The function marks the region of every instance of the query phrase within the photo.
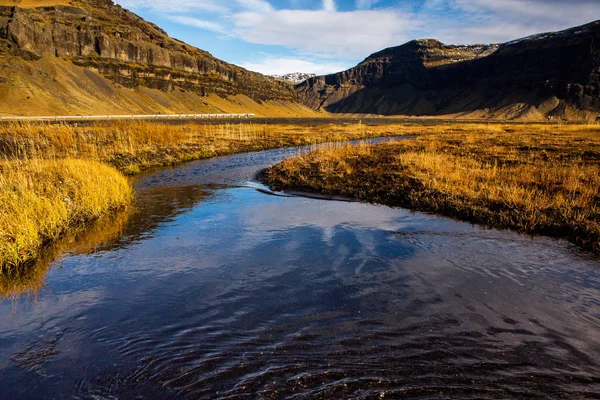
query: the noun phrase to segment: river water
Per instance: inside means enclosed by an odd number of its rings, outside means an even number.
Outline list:
[[[600,260],[564,241],[488,229],[435,216],[367,204],[270,195],[254,178],[258,170],[297,153],[297,148],[236,155],[203,161],[142,176],[135,183],[139,196],[136,210],[116,221],[105,238],[69,243],[70,251],[46,271],[42,290],[9,297],[0,303],[0,399],[43,398],[127,399],[132,398],[323,398],[579,398],[600,398]]]

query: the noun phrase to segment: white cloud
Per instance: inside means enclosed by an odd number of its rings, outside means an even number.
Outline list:
[[[429,16],[424,26],[435,27],[427,32],[428,36],[433,36],[446,43],[458,44],[475,43],[498,43],[512,40],[533,34],[564,29],[589,22],[600,15],[600,1],[594,0],[525,0],[427,0],[428,10],[449,8],[462,15],[462,20],[441,18],[434,14]]]
[[[396,7],[376,8],[380,0],[354,0],[357,11],[339,11],[335,0],[293,0],[289,5],[298,9],[278,9],[270,3],[278,5],[284,2],[261,0],[115,0],[126,8],[149,10],[180,24],[211,31],[254,44],[280,46],[296,54],[286,58],[268,57],[258,62],[244,64],[247,68],[267,73],[309,72],[324,73],[345,69],[352,63],[386,47],[400,45],[411,39],[433,37],[449,44],[490,43],[504,42],[535,33],[558,30],[585,23],[600,17],[600,0],[423,0],[421,8],[411,8],[407,2],[396,2]],[[321,10],[305,9],[312,4],[321,4]],[[239,58],[227,60],[236,62],[247,57],[241,52]],[[326,60],[322,66],[307,60]],[[194,43],[201,48],[203,43]]]
[[[332,12],[336,11],[336,5],[334,0],[323,0],[323,10]]]
[[[123,7],[134,10],[147,9],[163,12],[173,13],[191,11],[197,10],[202,11],[222,14],[231,12],[231,10],[220,2],[216,2],[212,0],[117,0],[116,2]]]
[[[259,62],[243,62],[240,66],[249,70],[262,73],[268,75],[280,75],[297,72],[308,73],[314,73],[318,75],[322,75],[341,71],[353,66],[334,62],[313,62],[295,58],[280,58],[268,56]]]
[[[522,22],[527,21],[534,24],[542,24],[550,22],[561,22],[566,25],[579,23],[585,18],[591,19],[600,17],[600,3],[596,0],[576,0],[568,1],[544,0],[452,0],[455,6],[469,12],[491,12],[494,18],[503,20],[508,23],[517,21]]]
[[[407,40],[409,31],[415,26],[414,19],[409,15],[401,15],[389,10],[341,12],[294,10],[281,10],[268,13],[247,12],[235,14],[233,20],[236,27],[235,36],[252,43],[284,46],[304,54],[317,55],[321,57],[348,59],[363,58],[372,53],[388,46],[400,44]]]
[[[176,22],[180,24],[198,28],[208,30],[219,33],[226,33],[226,29],[218,23],[204,20],[196,18],[177,15],[171,15],[166,17],[172,21]]]

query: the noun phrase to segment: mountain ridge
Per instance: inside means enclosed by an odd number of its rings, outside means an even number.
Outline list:
[[[542,120],[548,118],[593,119],[600,111],[600,21],[561,31],[534,35],[500,44],[478,45],[447,45],[435,39],[419,39],[373,53],[353,68],[330,75],[311,77],[297,85],[245,69],[215,58],[207,52],[170,37],[164,30],[108,0],[0,0],[0,86],[1,114],[10,115],[54,114],[141,113],[205,113],[251,112],[263,116],[318,116],[317,112],[340,114],[395,115]],[[301,74],[291,74],[299,80]]]
[[[299,98],[292,85],[217,59],[207,52],[170,37],[164,30],[109,0],[41,0],[0,0],[0,93],[6,101],[5,114],[19,114],[25,112],[29,115],[41,107],[53,113],[63,112],[95,114],[96,108],[117,113],[146,112],[220,112],[239,111],[240,104],[247,104],[255,113],[263,103],[270,103],[271,111],[258,112],[261,116],[273,111],[272,107],[282,106],[281,112],[287,116],[299,114],[314,115],[311,111],[299,104]],[[73,101],[62,95],[66,84]],[[42,100],[56,103],[55,110],[49,105],[42,104]],[[232,99],[231,107],[225,105],[220,99]],[[30,113],[27,106],[17,103],[31,103]]]
[[[356,66],[345,71],[309,79],[295,87],[306,105],[314,109],[338,113],[354,113],[388,115],[452,116],[539,119],[558,117],[568,119],[589,119],[600,111],[600,49],[600,21],[561,31],[535,35],[502,44],[461,46],[444,44],[434,39],[415,40],[374,53]]]

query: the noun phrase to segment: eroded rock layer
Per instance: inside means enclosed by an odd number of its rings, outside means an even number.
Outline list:
[[[45,56],[61,57],[128,88],[142,87],[170,91],[175,87],[193,91],[201,95],[212,93],[222,96],[235,95],[244,95],[258,101],[269,100],[282,100],[293,101],[298,98],[290,85],[227,63],[215,58],[208,53],[171,38],[163,30],[108,0],[71,1],[49,6],[24,8],[19,0],[2,0],[0,4],[0,55],[18,57],[25,60],[38,60]]]
[[[548,117],[577,118],[590,118],[600,111],[600,21],[559,32],[537,35],[499,45],[463,46],[448,46],[432,39],[412,41],[401,46],[387,49],[370,56],[356,67],[340,73],[312,78],[295,87],[306,104],[315,109],[323,109],[336,113],[347,113],[429,115],[445,115],[456,114],[540,119]]]

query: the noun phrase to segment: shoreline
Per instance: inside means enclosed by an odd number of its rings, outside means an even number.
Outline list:
[[[556,131],[565,138],[583,133],[582,144],[571,158],[584,151],[598,157],[587,168],[597,172],[600,161],[600,142],[584,135],[600,135],[600,125],[565,126],[496,124],[438,125],[396,125],[370,126],[362,124],[305,126],[240,124],[236,125],[176,125],[129,122],[124,123],[100,124],[83,127],[41,124],[17,124],[7,128],[0,126],[0,143],[3,149],[4,162],[0,158],[0,178],[21,173],[25,161],[41,164],[67,160],[90,163],[113,169],[112,174],[136,176],[145,171],[180,165],[187,162],[248,152],[330,143],[324,148],[313,152],[327,153],[333,158],[324,165],[295,165],[295,170],[314,180],[298,180],[274,179],[274,175],[261,177],[268,185],[355,199],[421,211],[427,211],[493,227],[508,228],[527,233],[538,233],[559,237],[571,236],[571,240],[587,248],[600,249],[599,230],[565,224],[539,224],[534,227],[523,226],[517,215],[528,210],[515,205],[507,208],[499,197],[493,205],[501,211],[495,213],[485,208],[491,204],[479,199],[474,200],[430,187],[431,183],[423,182],[413,176],[407,177],[396,187],[391,187],[377,169],[382,160],[364,158],[378,145],[359,144],[351,150],[338,144],[345,141],[420,135],[414,142],[424,141],[445,143],[456,158],[460,155],[452,141],[468,139],[469,143],[495,136],[494,147],[511,136],[530,131],[533,136],[547,140]],[[0,253],[0,270],[4,270],[9,263],[14,270],[34,261],[42,250],[73,229],[61,225],[56,232],[27,238],[28,249],[24,254],[19,240],[20,228],[10,227],[10,210],[0,222],[0,247],[13,247]],[[14,202],[26,220],[35,220],[28,226],[42,225],[52,219],[51,212],[27,217],[27,200],[22,196]],[[80,227],[103,216],[106,212],[91,213],[66,224]],[[25,179],[30,185],[24,189],[35,192],[53,181],[47,176],[40,180]],[[376,172],[370,176],[363,174],[348,185],[344,179],[363,167]],[[327,173],[315,173],[315,166],[329,168],[335,176],[323,185]],[[48,210],[65,209],[62,199],[58,198]],[[388,153],[383,165],[393,166],[397,159]],[[11,185],[6,184],[1,194],[10,194]],[[346,149],[346,160],[339,157],[340,149]],[[6,199],[0,199],[0,206],[8,210]],[[279,164],[266,170],[267,175],[278,168]],[[352,165],[359,159],[368,163],[364,165]],[[104,210],[122,208],[129,200],[117,207],[111,206]],[[549,149],[560,154],[560,146]],[[535,149],[534,142],[522,144]],[[489,154],[480,155],[484,164]],[[295,158],[308,160],[309,154]],[[124,192],[133,190],[130,182]],[[391,181],[400,177],[397,170]],[[484,171],[485,165],[473,165]],[[541,156],[548,157],[546,149]],[[294,163],[293,159],[282,163]],[[568,163],[561,168],[570,168]],[[560,145],[568,146],[564,140]],[[38,172],[36,177],[44,176]]]
[[[15,160],[1,163],[2,171],[0,175],[0,205],[3,212],[0,213],[0,273],[13,273],[35,263],[44,256],[45,249],[69,234],[128,207],[133,202],[133,189],[128,179],[113,167],[94,161],[74,159],[46,160]]]
[[[535,150],[530,151],[519,143],[504,154],[500,147],[493,149],[485,148],[486,137],[426,137],[402,142],[364,146],[340,146],[316,151],[287,160],[269,168],[262,175],[264,183],[274,190],[296,190],[328,196],[340,196],[377,204],[436,214],[497,229],[510,229],[521,233],[547,236],[566,239],[595,254],[600,254],[600,195],[596,180],[600,181],[600,141],[594,139],[600,132],[593,132],[589,139],[598,142],[596,148],[589,143],[582,146],[570,161],[567,149],[556,157],[564,162],[536,159]],[[579,152],[593,158],[587,162],[581,161]],[[502,133],[495,139],[512,141],[506,138],[511,133]],[[461,141],[475,140],[476,146],[462,145]],[[569,132],[564,139],[568,142],[572,136]],[[514,149],[523,147],[520,155]]]
[[[209,126],[156,124],[129,121],[83,127],[30,123],[0,126],[0,146],[5,154],[0,154],[0,209],[6,210],[3,216],[0,212],[0,273],[8,273],[27,268],[45,255],[45,250],[64,237],[128,206],[134,199],[135,195],[131,180],[127,180],[125,176],[136,176],[146,171],[177,166],[188,162],[248,152],[328,143],[399,135],[386,127],[370,127],[359,125],[329,127],[315,126],[298,127],[292,126],[270,126],[230,124]],[[102,187],[109,182],[100,182],[102,176],[121,183],[118,191],[105,192]],[[79,171],[65,179],[61,174],[67,164],[76,164]],[[93,209],[79,211],[88,200],[94,202]],[[66,195],[61,183],[65,180],[72,183]],[[81,183],[91,178],[96,179],[96,184],[89,182],[83,189]],[[11,222],[15,215],[21,216],[18,224]],[[69,199],[73,192],[78,192],[76,199]],[[19,182],[26,182],[24,187],[19,186]],[[105,199],[99,205],[98,198]]]

